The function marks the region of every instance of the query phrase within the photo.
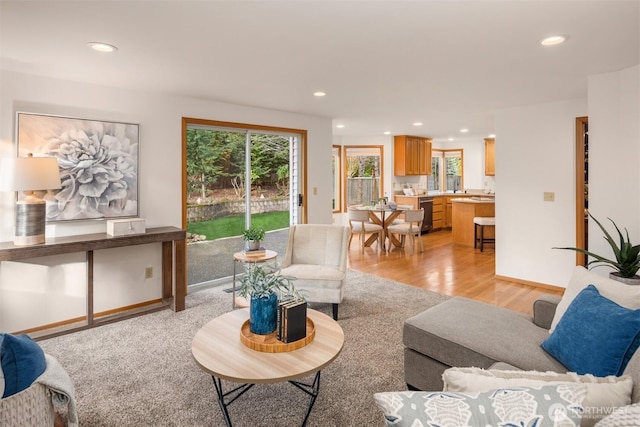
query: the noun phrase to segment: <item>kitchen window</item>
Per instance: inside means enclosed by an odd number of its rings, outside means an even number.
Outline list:
[[[428,190],[434,192],[452,192],[464,190],[463,179],[463,149],[458,149],[450,150],[432,149],[432,174],[428,176]]]
[[[357,204],[368,205],[378,200],[381,196],[381,190],[383,187],[382,179],[383,173],[382,169],[383,161],[382,155],[383,151],[383,146],[344,146],[344,160],[345,204],[344,211],[346,212],[348,206]]]

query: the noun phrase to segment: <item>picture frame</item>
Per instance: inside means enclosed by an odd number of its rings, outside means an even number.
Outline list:
[[[54,157],[58,159],[62,187],[58,190],[49,190],[43,197],[46,202],[46,218],[47,222],[104,219],[138,216],[139,124],[68,117],[24,112],[16,112],[17,155],[22,157],[32,154],[37,157]]]

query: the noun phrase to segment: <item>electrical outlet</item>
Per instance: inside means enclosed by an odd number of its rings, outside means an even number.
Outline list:
[[[553,202],[554,200],[555,195],[554,192],[544,192],[543,195],[543,200],[546,201]]]
[[[153,277],[153,267],[146,267],[145,270],[145,279],[149,279]]]

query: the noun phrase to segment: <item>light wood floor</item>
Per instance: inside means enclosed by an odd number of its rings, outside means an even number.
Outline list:
[[[349,254],[349,268],[404,283],[450,296],[463,296],[525,313],[531,314],[533,301],[539,296],[545,293],[560,295],[562,292],[496,279],[495,274],[494,249],[492,245],[487,245],[482,253],[477,249],[469,248],[453,244],[450,230],[442,230],[422,235],[425,252],[419,253],[419,244],[415,243],[418,250],[412,255],[405,254],[405,250],[394,248],[390,253],[379,252],[375,243],[371,248],[365,248],[364,254],[360,254],[358,236],[354,235]]]

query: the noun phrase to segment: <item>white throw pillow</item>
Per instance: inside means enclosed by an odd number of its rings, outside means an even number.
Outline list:
[[[575,297],[585,288],[590,284],[593,284],[602,296],[613,301],[623,307],[634,310],[640,309],[640,286],[628,285],[605,277],[594,273],[581,266],[576,266],[561,300],[557,307],[549,332],[553,332],[557,324]]]
[[[613,413],[609,415],[596,424],[596,427],[640,427],[640,403],[616,409]]]
[[[591,375],[579,375],[575,373],[565,373],[490,369],[486,370],[478,368],[450,368],[443,373],[444,391],[468,393],[476,393],[504,387],[538,387],[547,384],[560,384],[575,383],[584,384],[587,388],[587,395],[583,403],[584,410],[581,426],[592,426],[613,411],[614,408],[623,407],[630,404],[633,385],[632,377],[626,376],[595,377]]]

